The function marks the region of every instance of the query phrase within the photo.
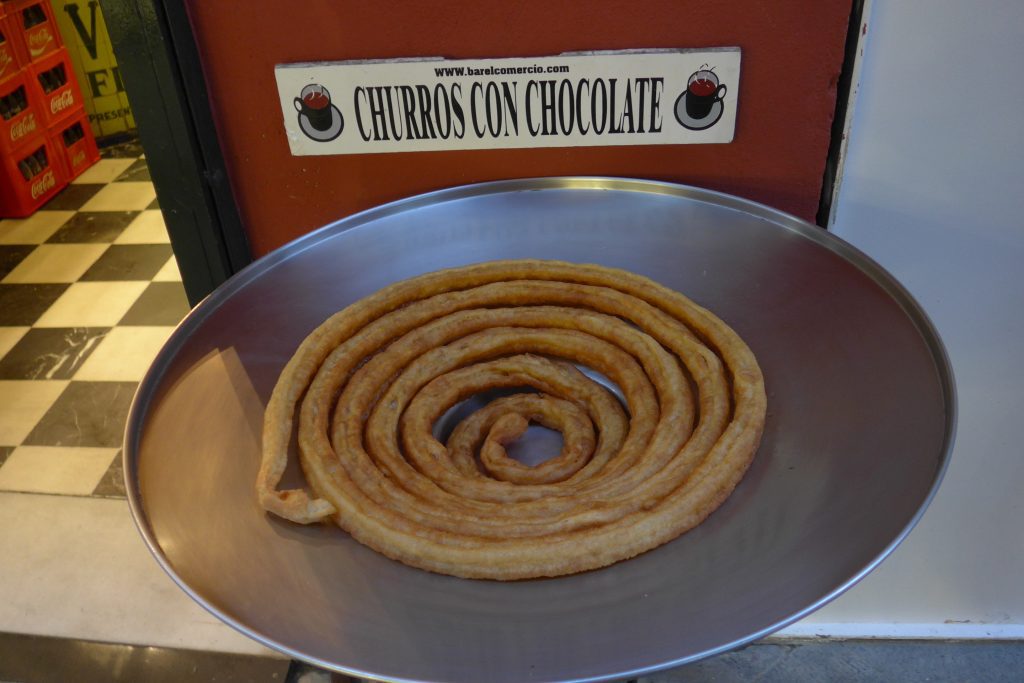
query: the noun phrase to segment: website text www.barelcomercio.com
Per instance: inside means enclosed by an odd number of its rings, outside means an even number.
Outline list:
[[[554,73],[570,73],[569,65],[553,65],[547,66],[531,65],[527,66],[508,67],[492,66],[477,68],[468,66],[452,67],[435,67],[435,76],[439,78],[450,77],[507,75]]]

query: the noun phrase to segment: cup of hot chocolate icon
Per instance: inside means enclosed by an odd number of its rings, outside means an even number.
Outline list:
[[[703,119],[709,115],[713,106],[724,98],[727,91],[726,85],[720,84],[717,75],[711,70],[703,69],[695,72],[688,78],[685,102],[686,113],[689,117],[696,120]]]
[[[311,127],[318,131],[326,131],[331,128],[333,116],[330,93],[325,87],[319,84],[309,84],[302,89],[299,97],[294,98],[294,105],[297,111],[307,119]]]

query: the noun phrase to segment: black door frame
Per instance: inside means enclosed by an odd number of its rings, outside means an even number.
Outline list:
[[[198,54],[184,3],[173,0],[104,0],[103,13],[132,107],[141,143],[147,154],[147,161],[190,304],[194,305],[253,259],[229,183]]]

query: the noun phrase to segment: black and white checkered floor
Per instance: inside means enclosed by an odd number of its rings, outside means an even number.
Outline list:
[[[135,530],[125,497],[120,452],[127,412],[136,388],[159,348],[189,309],[142,148],[133,142],[103,150],[103,159],[29,218],[0,220],[0,654],[21,651],[20,636],[71,643],[72,650],[83,640],[139,646],[201,650],[266,658],[275,656],[261,645],[237,633],[198,606],[162,572]],[[12,679],[0,665],[0,681]],[[26,660],[30,670],[48,671]]]
[[[124,496],[119,450],[128,408],[137,384],[172,329],[189,309],[144,156],[136,145],[124,145],[114,149],[29,219],[0,221],[0,490],[83,496]]]

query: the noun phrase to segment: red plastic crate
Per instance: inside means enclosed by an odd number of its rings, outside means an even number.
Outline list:
[[[0,82],[0,154],[10,154],[46,130],[44,120],[41,116],[27,72]],[[8,119],[4,117],[13,113],[17,111]]]
[[[71,115],[84,103],[74,74],[67,50],[62,47],[57,51],[33,62],[28,70],[35,99],[38,103],[45,123],[48,128]],[[52,79],[58,69],[63,69],[64,83],[47,92],[48,84],[52,85]]]
[[[60,156],[61,152],[45,135],[39,135],[28,144],[19,148],[15,154],[0,156],[0,217],[22,217],[30,215],[67,185],[67,179]],[[32,165],[27,161],[29,157],[33,157],[41,151],[45,154],[46,166],[36,162]]]
[[[20,1],[4,3],[4,10],[9,18],[7,23],[12,35],[8,37],[15,47],[24,66],[61,48],[63,44],[50,4],[47,0],[20,0]]]
[[[85,110],[80,108],[76,114],[50,131],[51,140],[55,149],[59,151],[58,157],[63,164],[63,169],[69,183],[101,158]]]
[[[17,74],[25,65],[22,61],[21,55],[15,38],[16,32],[10,19],[6,13],[6,6],[0,4],[0,82]]]

